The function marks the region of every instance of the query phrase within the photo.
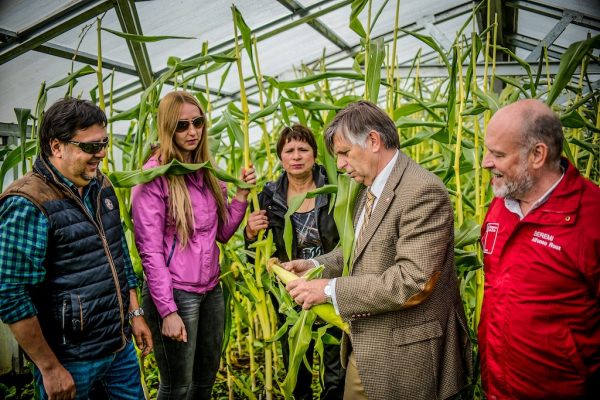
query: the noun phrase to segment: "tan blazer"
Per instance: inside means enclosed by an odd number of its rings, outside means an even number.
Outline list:
[[[371,218],[356,253],[351,276],[342,277],[342,254],[339,248],[316,259],[325,265],[324,278],[339,277],[336,282],[336,298],[342,318],[350,323],[351,336],[344,336],[342,343],[342,362],[346,363],[351,345],[354,351],[361,380],[369,400],[420,399],[427,400],[447,398],[457,393],[467,382],[467,375],[471,374],[471,348],[463,306],[459,294],[454,262],[453,212],[447,190],[439,179],[401,152],[372,213]],[[365,190],[360,195],[354,218],[355,224],[365,203]]]

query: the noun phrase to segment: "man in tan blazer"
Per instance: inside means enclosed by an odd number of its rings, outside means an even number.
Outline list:
[[[364,100],[349,105],[336,116],[326,131],[325,137],[328,149],[337,156],[337,166],[366,187],[361,193],[355,213],[355,244],[353,266],[349,276],[342,276],[343,258],[340,248],[315,259],[317,263],[325,265],[324,278],[310,281],[297,280],[288,284],[287,289],[296,302],[306,308],[329,301],[350,325],[351,334],[342,338],[342,361],[347,367],[345,399],[391,400],[396,399],[446,399],[458,393],[466,384],[471,371],[471,347],[462,303],[459,294],[454,264],[453,241],[453,211],[446,188],[438,178],[399,151],[399,138],[393,121],[378,107]],[[316,264],[310,260],[296,260],[285,264],[287,269],[302,274]]]

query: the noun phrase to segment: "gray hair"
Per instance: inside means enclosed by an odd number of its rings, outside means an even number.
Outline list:
[[[338,133],[351,143],[365,147],[368,134],[373,130],[379,133],[384,147],[388,149],[399,149],[400,145],[398,133],[395,124],[388,115],[373,103],[366,101],[360,101],[350,104],[338,113],[326,129],[324,137],[326,146],[329,152],[333,154],[333,144],[334,136]]]
[[[522,140],[524,146],[527,152],[531,151],[536,143],[544,143],[548,148],[547,162],[554,167],[559,167],[561,156],[563,150],[564,136],[560,120],[555,113],[544,105],[543,109],[536,107],[524,107],[521,114],[523,123]]]

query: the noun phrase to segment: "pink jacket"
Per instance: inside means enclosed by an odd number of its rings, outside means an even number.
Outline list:
[[[186,181],[194,212],[195,229],[184,249],[178,243],[175,225],[167,220],[169,188],[167,178],[163,176],[145,184],[136,186],[132,192],[132,213],[137,248],[140,254],[150,293],[161,317],[178,310],[173,297],[173,288],[195,293],[204,293],[213,289],[219,282],[220,269],[219,264],[219,249],[216,242],[226,242],[231,238],[240,224],[245,214],[247,203],[233,199],[227,206],[228,221],[224,224],[219,223],[216,202],[203,181],[203,170],[186,175]],[[160,165],[156,155],[145,164],[144,169],[155,167]],[[227,196],[226,187],[222,182],[223,195]]]

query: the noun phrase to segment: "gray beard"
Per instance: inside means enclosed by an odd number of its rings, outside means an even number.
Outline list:
[[[524,195],[532,188],[534,183],[532,177],[525,168],[517,177],[516,179],[507,182],[501,186],[497,187],[493,186],[493,192],[496,197],[516,199],[520,199]]]

